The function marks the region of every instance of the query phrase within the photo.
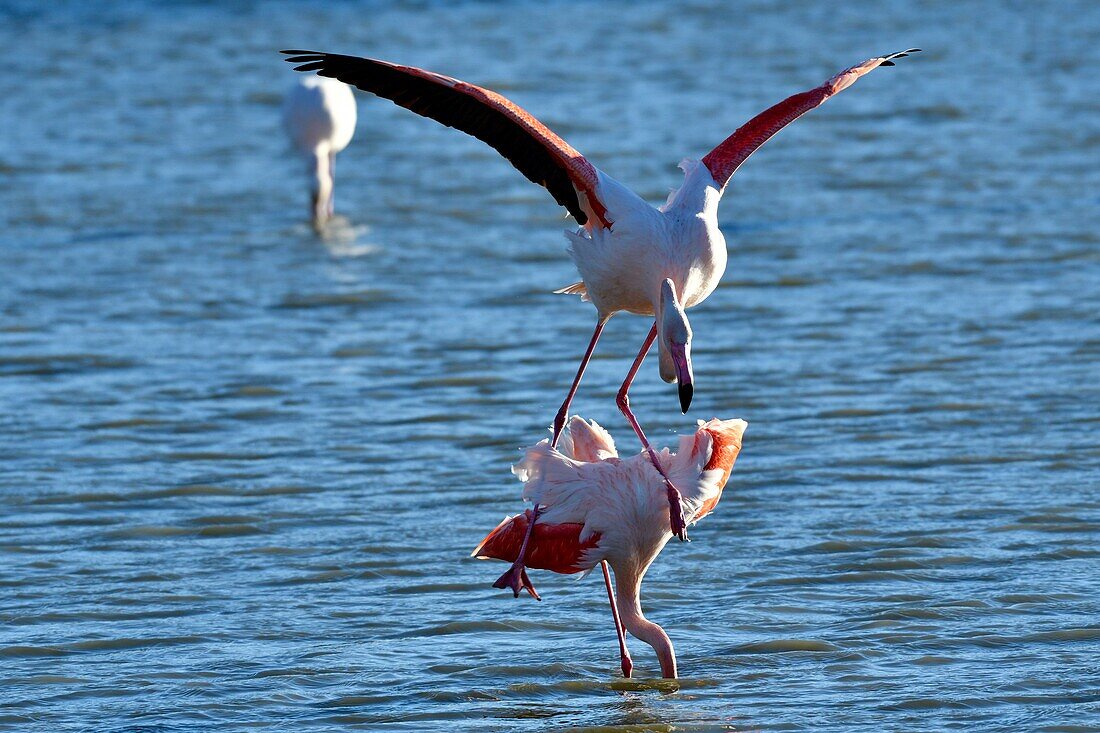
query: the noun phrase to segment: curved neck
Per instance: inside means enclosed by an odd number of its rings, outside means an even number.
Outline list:
[[[666,279],[662,283],[655,311],[659,334],[658,345],[659,367],[662,379],[666,382],[679,381],[681,384],[692,381],[690,356],[688,356],[692,335],[692,331],[682,304],[670,279]],[[681,345],[686,362],[683,366],[685,373],[681,374],[673,357],[674,344]]]
[[[646,569],[620,568],[615,567],[616,599],[621,620],[625,628],[632,635],[652,646],[658,657],[664,678],[673,679],[677,677],[676,661],[672,642],[661,627],[645,618],[640,607],[640,585]]]

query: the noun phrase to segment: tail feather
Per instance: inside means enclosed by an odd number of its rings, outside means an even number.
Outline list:
[[[596,462],[611,458],[619,457],[614,442],[608,431],[593,420],[588,422],[575,414],[570,420],[566,430],[562,434],[559,452],[568,457],[581,462]]]
[[[563,288],[553,291],[556,294],[562,294],[579,295],[583,301],[587,302],[590,301],[585,283],[580,281]]]

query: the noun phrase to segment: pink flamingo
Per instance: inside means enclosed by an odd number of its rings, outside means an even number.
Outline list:
[[[663,473],[656,472],[646,453],[619,460],[613,441],[602,427],[573,416],[559,450],[545,440],[530,449],[512,471],[525,484],[522,497],[544,507],[538,525],[533,527],[533,511],[506,518],[473,551],[473,556],[513,562],[525,549],[527,566],[562,573],[588,572],[600,563],[618,634],[623,675],[630,678],[633,666],[623,629],[655,648],[664,678],[676,678],[677,668],[672,642],[662,628],[644,617],[640,605],[640,585],[646,571],[672,536],[668,519],[669,506],[664,488],[665,475],[682,487],[682,502],[688,522],[696,522],[715,508],[740,450],[746,421],[737,420],[701,422],[693,435],[681,437],[677,453],[663,451],[657,455]],[[615,587],[613,592],[607,565],[614,569]],[[528,582],[527,591],[539,598]]]
[[[526,111],[495,92],[429,71],[372,59],[309,51],[283,51],[299,71],[312,71],[350,84],[489,143],[530,180],[543,186],[582,226],[575,232],[568,232],[571,254],[582,280],[556,292],[579,295],[597,308],[597,324],[567,395],[554,419],[551,447],[557,444],[573,398],[607,321],[617,312],[626,311],[655,319],[615,399],[653,464],[664,478],[671,531],[686,541],[686,521],[680,490],[665,472],[629,406],[628,390],[653,342],[658,343],[660,375],[665,382],[677,381],[681,410],[687,412],[694,388],[691,354],[692,331],[684,310],[702,302],[716,287],[727,265],[726,243],[718,225],[717,206],[727,183],[742,162],[784,126],[849,86],[866,73],[920,49],[909,50],[870,59],[839,73],[818,87],[794,95],[757,115],[701,159],[680,162],[686,179],[661,208],[655,208],[602,171]],[[494,587],[510,587],[517,598],[521,587],[533,591],[523,570],[526,556],[522,550]],[[534,527],[542,511],[536,503],[528,529]]]

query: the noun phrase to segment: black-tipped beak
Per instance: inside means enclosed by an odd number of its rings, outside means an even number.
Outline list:
[[[679,398],[683,415],[686,414],[689,409],[693,395],[693,385],[690,383],[682,383],[678,385]]]
[[[693,373],[687,344],[678,344],[674,343],[669,346],[670,355],[676,371],[676,380],[678,384],[678,391],[682,412],[686,414],[690,406],[693,395]]]

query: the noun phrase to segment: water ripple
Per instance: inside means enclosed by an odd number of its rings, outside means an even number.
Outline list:
[[[1100,244],[1096,214],[1100,14],[1088,3],[826,5],[811,3],[628,3],[61,3],[8,0],[0,14],[10,39],[0,147],[0,669],[0,726],[20,730],[393,730],[397,731],[1098,730],[1098,391]],[[616,178],[658,204],[680,180],[675,161],[704,153],[752,114],[893,43],[926,47],[906,65],[875,74],[786,129],[740,168],[719,210],[731,257],[723,283],[691,314],[697,394],[687,417],[647,359],[630,395],[651,440],[663,446],[701,417],[744,417],[755,426],[720,505],[684,543],[670,543],[644,580],[644,611],[674,639],[683,680],[662,682],[652,649],[630,638],[637,678],[622,680],[614,628],[599,574],[579,580],[536,572],[542,604],[488,587],[504,566],[466,558],[487,530],[522,507],[510,468],[522,447],[544,437],[595,323],[591,306],[550,292],[575,280],[560,208],[481,143],[361,95],[357,138],[338,160],[337,222],[319,238],[306,223],[307,183],[279,128],[278,107],[291,75],[274,50],[297,42],[422,65],[506,91]],[[610,429],[623,452],[639,448],[613,399],[648,324],[626,314],[609,322],[574,406]]]

